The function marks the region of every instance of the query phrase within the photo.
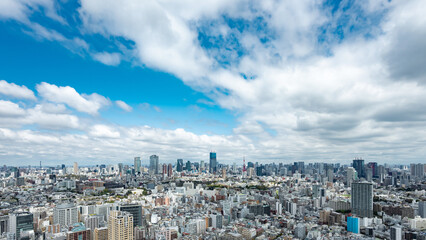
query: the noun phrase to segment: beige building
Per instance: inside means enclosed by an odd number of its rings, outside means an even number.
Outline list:
[[[133,217],[130,213],[126,212],[116,211],[112,211],[109,216],[108,221],[108,240],[133,240]]]
[[[108,240],[108,229],[107,227],[104,227],[100,228],[95,228],[94,232],[93,236],[94,235],[93,239],[96,240]]]

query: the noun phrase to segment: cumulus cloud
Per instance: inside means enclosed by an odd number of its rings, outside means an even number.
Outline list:
[[[33,92],[25,86],[20,86],[13,83],[8,83],[8,82],[4,80],[0,80],[0,94],[3,95],[14,97],[14,98],[25,99],[35,100],[36,98]]]
[[[95,93],[88,95],[85,94],[81,95],[73,88],[68,86],[63,87],[59,87],[55,85],[43,82],[43,83],[37,85],[36,88],[40,96],[49,101],[57,103],[63,103],[81,112],[87,113],[92,115],[96,115],[101,108],[110,105],[110,100],[100,95]]]
[[[119,100],[118,100],[114,102],[116,103],[116,105],[125,111],[130,112],[134,109],[133,108],[123,101]]]
[[[94,125],[89,132],[90,135],[94,137],[107,138],[118,138],[120,137],[120,133],[112,128],[112,127],[104,125],[101,125],[97,124],[99,125]]]
[[[0,100],[0,116],[3,117],[14,117],[21,116],[25,114],[25,110],[21,108],[20,107],[18,104],[8,101]]]
[[[116,155],[121,151],[129,155],[132,150],[125,150],[124,145],[132,145],[169,156],[184,154],[191,157],[206,154],[211,146],[222,152],[225,159],[235,159],[241,154],[254,159],[283,158],[298,160],[340,160],[362,155],[374,160],[387,160],[406,158],[419,159],[426,155],[423,146],[426,126],[425,105],[426,99],[425,44],[426,6],[422,0],[404,1],[383,1],[341,2],[334,6],[315,1],[202,1],[134,1],[118,2],[110,0],[82,0],[79,12],[85,34],[99,34],[107,39],[123,39],[131,43],[125,48],[115,46],[123,52],[108,49],[92,54],[94,59],[108,65],[118,65],[124,59],[135,59],[136,64],[173,74],[193,88],[204,93],[217,105],[236,113],[238,125],[230,136],[217,136],[197,135],[181,129],[172,130],[156,129],[148,127],[128,128],[98,124],[88,127],[87,134],[62,136],[71,148],[82,142],[87,156]],[[63,87],[42,83],[36,88],[42,98],[54,103],[62,103],[79,111],[94,115],[110,101],[97,94],[81,95],[71,87]],[[65,43],[56,32],[34,27],[44,38]],[[6,133],[15,136],[45,135],[37,132],[25,133]],[[5,102],[11,112],[20,112],[19,107]],[[98,146],[99,152],[88,151],[89,146]]]

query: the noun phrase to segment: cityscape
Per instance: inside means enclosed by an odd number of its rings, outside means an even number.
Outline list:
[[[426,240],[426,0],[65,0],[0,0],[0,240],[347,240]]]
[[[138,239],[332,239],[426,239],[425,164],[393,165],[370,162],[358,158],[347,164],[313,163],[295,162],[291,164],[276,163],[264,164],[250,161],[228,165],[219,163],[220,153],[210,152],[210,157],[207,161],[194,162],[177,159],[175,164],[161,163],[159,155],[152,155],[148,158],[134,157],[134,165],[120,164],[115,165],[79,166],[76,162],[71,166],[63,164],[53,167],[36,166],[18,167],[3,166],[0,173],[1,193],[1,208],[0,223],[1,239],[81,239],[85,240]]]

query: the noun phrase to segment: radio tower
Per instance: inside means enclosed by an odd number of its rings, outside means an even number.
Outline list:
[[[244,156],[243,159],[243,172],[246,172],[245,157]]]

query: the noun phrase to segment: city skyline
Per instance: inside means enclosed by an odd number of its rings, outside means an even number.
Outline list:
[[[426,90],[425,81],[426,44],[423,40],[426,35],[426,6],[421,0],[405,1],[264,1],[260,2],[240,1],[173,2],[155,1],[150,3],[84,0],[78,1],[17,1],[5,0],[0,7],[0,158],[2,165],[42,165],[73,164],[85,165],[133,163],[136,156],[140,156],[144,166],[151,155],[158,155],[161,162],[176,163],[176,159],[209,162],[209,153],[212,148],[218,153],[217,162],[229,165],[243,160],[264,163],[276,162],[291,163],[297,161],[312,162],[349,163],[358,156],[369,162],[397,164],[424,163],[426,156]]]

